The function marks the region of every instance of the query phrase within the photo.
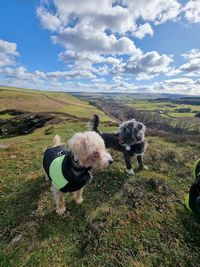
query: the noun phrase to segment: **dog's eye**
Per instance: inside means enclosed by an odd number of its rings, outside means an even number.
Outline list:
[[[123,131],[125,132],[127,129],[128,128],[124,128]]]

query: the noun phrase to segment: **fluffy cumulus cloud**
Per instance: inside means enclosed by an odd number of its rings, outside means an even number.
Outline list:
[[[37,70],[33,72],[29,72],[26,68],[22,67],[18,67],[14,68],[7,67],[5,68],[1,68],[0,70],[0,74],[2,74],[6,76],[6,77],[19,79],[22,80],[36,80],[41,78],[45,80],[52,79],[56,80],[63,79],[67,80],[75,77],[76,78],[95,78],[95,75],[92,75],[89,71],[81,70],[61,71],[45,72],[39,71]]]
[[[118,39],[113,34],[109,35],[101,31],[94,30],[92,26],[84,20],[83,23],[80,23],[73,28],[67,27],[56,36],[55,35],[51,38],[54,43],[58,43],[63,45],[67,49],[75,51],[87,52],[101,54],[133,54],[138,52],[134,44],[130,39],[126,37],[122,37]]]
[[[104,57],[100,55],[96,54],[93,54],[89,52],[84,53],[67,50],[69,51],[65,51],[59,54],[59,58],[63,61],[67,63],[69,63],[75,61],[81,62],[86,61],[86,62],[88,61],[92,63],[101,63],[114,64],[118,64],[122,61],[121,60],[115,57],[110,56]]]
[[[181,11],[181,5],[178,1],[174,0],[167,0],[169,1],[163,0],[154,0],[148,1],[150,0],[139,0],[141,1],[135,0],[122,0],[123,3],[128,5],[128,8],[133,15],[135,20],[139,18],[141,18],[144,20],[151,21],[155,24],[161,24],[166,22],[167,21],[172,20],[176,20],[177,17]]]
[[[192,59],[186,63],[180,66],[179,70],[187,73],[192,76],[193,75],[200,75],[200,58],[196,58]]]
[[[58,29],[61,27],[61,23],[58,17],[57,17],[46,10],[42,7],[38,7],[37,10],[37,14],[39,18],[40,16],[41,23],[43,27],[44,28],[48,29],[52,31],[60,30]]]
[[[186,51],[186,52],[180,55],[185,59],[185,63],[179,66],[169,68],[169,70],[166,74],[166,76],[175,76],[180,75],[188,77],[199,77],[200,75],[200,50],[198,49],[191,49],[190,51]]]
[[[15,65],[16,62],[15,61],[16,56],[20,55],[19,54],[17,51],[17,45],[15,43],[6,41],[7,40],[1,40],[0,38],[0,67],[8,66],[13,65]]]
[[[175,78],[173,79],[165,80],[161,82],[157,82],[151,85],[148,89],[152,92],[156,92],[175,93],[185,94],[196,95],[194,94],[199,95],[199,91],[200,81],[199,79],[195,80],[188,78]]]
[[[170,70],[168,74],[166,75],[170,76],[174,76],[178,74],[181,74],[187,76],[200,76],[200,50],[196,49],[192,49],[192,50],[186,52],[182,54],[182,56],[185,60],[186,62],[178,67]]]
[[[181,55],[186,59],[190,60],[196,58],[200,58],[200,50],[196,49],[192,49],[192,50],[186,52]]]
[[[55,21],[59,20],[60,26],[66,27],[70,25],[70,23],[77,22],[77,17],[80,22],[81,20],[87,18],[96,30],[101,30],[110,29],[114,32],[124,33],[133,30],[135,27],[133,18],[128,9],[120,6],[121,5],[113,6],[112,0],[104,0],[100,1],[94,0],[87,0],[83,1],[79,0],[72,0],[68,1],[62,0],[53,0],[56,11],[54,14],[50,11],[48,11],[40,7],[36,10],[38,15],[41,19],[42,25],[46,28],[48,28],[48,24],[47,22],[49,19],[49,28],[51,31],[52,27],[53,15]],[[46,18],[44,22],[44,14]],[[56,22],[56,26],[58,25]]]
[[[200,0],[191,0],[186,3],[184,8],[183,9],[185,18],[190,22],[193,23],[200,23]]]
[[[170,68],[169,69],[169,64],[173,61],[172,58],[166,55],[159,55],[156,51],[152,51],[138,57],[134,58],[130,58],[128,62],[124,65],[124,72],[129,73],[136,75],[138,75],[139,79],[148,79],[157,75],[168,72]]]
[[[144,36],[148,34],[152,36],[153,34],[153,30],[150,24],[149,23],[145,23],[145,24],[139,26],[135,32],[134,34],[135,36],[136,37],[140,39],[144,38]]]

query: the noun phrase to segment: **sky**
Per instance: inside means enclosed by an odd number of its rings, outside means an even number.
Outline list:
[[[153,93],[170,93],[194,95],[200,95],[200,0],[178,1],[172,0],[59,0],[8,0],[0,2],[0,85],[21,87],[44,90],[62,91],[97,92]]]

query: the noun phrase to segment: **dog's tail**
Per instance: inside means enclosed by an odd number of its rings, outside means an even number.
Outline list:
[[[53,139],[53,145],[54,147],[60,145],[61,145],[61,140],[59,135],[56,135]]]
[[[92,129],[90,130],[97,132],[99,132],[98,128],[99,124],[99,116],[96,114],[95,113],[91,122],[91,127]]]

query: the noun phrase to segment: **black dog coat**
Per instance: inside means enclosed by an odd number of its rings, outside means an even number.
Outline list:
[[[87,168],[79,166],[78,167],[75,161],[71,152],[67,150],[61,145],[58,146],[46,149],[44,153],[43,162],[43,166],[45,171],[55,188],[56,188],[62,192],[72,192],[76,191],[80,189],[86,184],[90,177],[90,175],[89,171],[91,168]]]

